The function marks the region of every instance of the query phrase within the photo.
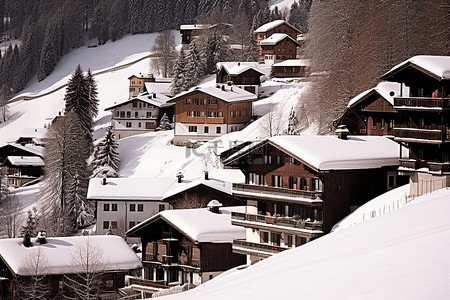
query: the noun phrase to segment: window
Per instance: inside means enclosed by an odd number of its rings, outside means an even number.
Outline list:
[[[109,229],[109,221],[103,221],[103,229]]]
[[[269,164],[269,166],[272,162],[272,157],[269,155],[265,155],[264,158],[264,164]]]
[[[272,232],[271,235],[271,244],[275,246],[280,246],[281,238],[281,234],[279,233]]]
[[[125,118],[125,111],[120,111],[120,118]]]
[[[200,99],[200,103],[201,105],[205,105],[206,103],[206,99]]]
[[[307,182],[306,178],[298,178],[298,186],[300,190],[307,190]]]
[[[109,211],[110,209],[110,204],[106,204],[105,202],[103,210],[105,211]]]
[[[276,175],[272,175],[272,186],[277,187],[282,187],[282,176]]]
[[[127,111],[126,114],[127,114],[127,118],[131,118],[131,111]]]
[[[297,247],[302,245],[306,243],[306,238],[304,237],[296,236],[295,246]]]
[[[341,184],[337,184],[336,187],[336,191],[341,192],[342,190],[342,185]]]
[[[131,128],[132,126],[132,122],[126,122],[126,126],[127,128]]]
[[[191,99],[190,98],[186,98],[185,101],[186,104],[190,104],[191,103]]]
[[[118,205],[116,204],[111,204],[111,211],[117,211]]]
[[[218,113],[217,111],[217,116],[218,118],[222,118],[223,116],[223,114],[220,110]]]
[[[389,175],[388,178],[388,187],[390,188],[394,188],[395,186],[395,179],[396,179],[394,175]]]
[[[135,226],[136,224],[136,222],[132,221],[130,221],[129,224],[129,228],[131,228]]]
[[[111,228],[113,229],[117,229],[117,221],[111,221]]]
[[[106,287],[109,288],[113,288],[114,284],[114,281],[112,280],[106,280]]]
[[[136,205],[134,204],[130,204],[130,209],[128,210],[132,211],[136,211]]]
[[[140,213],[141,212],[143,211],[143,204],[139,204],[137,205],[137,209]]]
[[[264,231],[261,231],[260,234],[260,243],[268,243],[269,241],[269,233]]]
[[[116,117],[119,117],[120,112],[118,110],[116,113]]]
[[[149,118],[152,116],[152,112],[151,111],[147,111],[149,112],[146,112],[146,117]]]
[[[208,102],[208,104],[213,105],[217,104],[217,99],[209,99]]]
[[[285,244],[285,246],[289,248],[291,248],[293,245],[293,236],[291,235],[285,235],[285,240],[284,238]]]
[[[204,128],[204,133],[209,133],[209,128],[210,127],[206,126]]]
[[[216,127],[216,133],[219,134],[221,133],[221,127]]]
[[[297,179],[293,177],[289,177],[289,189],[297,189]]]
[[[281,156],[276,156],[276,161],[277,165],[280,165],[281,163]]]
[[[159,204],[159,210],[160,212],[165,210],[165,205],[163,204]]]
[[[199,101],[198,100],[200,99],[192,99],[192,103],[195,105],[198,105]]]
[[[136,110],[135,114],[135,118],[138,118],[138,112]]]
[[[189,126],[188,131],[191,132],[197,132],[197,126]]]
[[[311,190],[314,191],[322,191],[322,187],[323,188],[321,180],[317,178],[312,178],[311,181]]]
[[[138,105],[137,101],[133,101],[132,106],[133,108],[137,108],[138,106]]]
[[[141,128],[141,122],[138,122],[138,127]]]
[[[381,129],[384,129],[384,118],[382,118],[381,121]]]

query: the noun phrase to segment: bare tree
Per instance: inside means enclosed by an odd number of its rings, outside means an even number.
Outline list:
[[[274,136],[279,135],[281,134],[283,130],[282,127],[281,112],[278,108],[276,103],[273,103],[272,99],[270,97],[270,100],[268,104],[268,110],[266,114],[262,117],[262,124],[261,126],[267,131],[267,135],[270,137]]]
[[[65,295],[66,298],[71,299],[81,299],[85,300],[96,299],[100,291],[101,276],[103,275],[104,268],[103,253],[99,245],[94,243],[91,238],[87,237],[83,242],[76,246],[70,254],[71,266],[72,266],[71,275],[65,275],[65,283],[69,288],[70,294]]]
[[[0,204],[0,223],[2,235],[4,237],[10,238],[14,238],[20,235],[21,226],[24,220],[24,218],[21,210],[22,208],[19,199],[14,195],[8,192],[3,198]]]
[[[23,275],[18,280],[18,295],[20,299],[46,299],[50,291],[48,278],[46,275],[49,271],[50,266],[42,247],[38,247],[30,250],[31,252],[26,256],[21,265],[20,270]]]
[[[162,72],[162,76],[166,77],[170,76],[170,72],[173,67],[173,63],[175,55],[174,56],[175,50],[175,38],[172,31],[167,30],[161,32],[156,38],[152,51],[159,55],[151,61],[153,66],[159,71],[160,69]]]

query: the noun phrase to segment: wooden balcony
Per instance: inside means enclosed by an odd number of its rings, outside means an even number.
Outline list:
[[[145,254],[144,261],[149,263],[153,263],[172,266],[184,265],[185,266],[190,266],[194,268],[198,268],[200,265],[200,260],[198,259],[192,259],[184,255],[182,255],[177,257],[166,255],[158,255],[158,256],[150,254]]]
[[[394,128],[394,135],[396,141],[410,141],[424,143],[437,144],[441,144],[443,140],[442,137],[442,131],[438,129],[428,129],[406,128]],[[444,140],[447,140],[447,136],[444,136]]]
[[[446,163],[427,161],[422,160],[406,159],[400,159],[400,166],[401,170],[405,171],[406,170],[416,170],[422,168],[428,168],[429,172],[433,173],[444,174],[450,174],[450,163]]]
[[[450,174],[450,163],[429,162],[428,162],[428,167],[430,172],[434,173],[443,174]]]
[[[447,109],[450,108],[450,98],[441,99],[443,98],[421,97],[399,97],[394,99],[394,108],[398,110],[412,110],[439,111],[443,109]]]
[[[284,188],[267,186],[244,184],[233,184],[233,195],[247,198],[260,199],[268,199],[280,201],[285,202],[298,203],[308,205],[314,207],[322,207],[322,199],[321,201],[323,195],[322,191],[309,191],[288,189]]]
[[[249,214],[236,212],[232,212],[231,217],[232,221],[247,221],[258,222],[264,224],[276,225],[285,227],[289,228],[293,228],[311,230],[317,230],[321,231],[323,223],[321,222],[313,222],[302,220],[296,220],[290,217],[278,217],[261,215],[253,214]]]
[[[411,159],[400,159],[399,162],[399,166],[402,170],[406,169],[407,170],[414,170],[418,169],[419,163],[417,160]]]
[[[254,255],[264,257],[268,257],[272,255],[276,254],[288,249],[283,247],[278,246],[274,246],[266,244],[257,243],[249,242],[242,240],[233,240],[233,252],[236,253],[248,255]]]

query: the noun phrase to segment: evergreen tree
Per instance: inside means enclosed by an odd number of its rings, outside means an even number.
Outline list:
[[[21,235],[22,237],[27,235],[31,237],[32,236],[36,236],[37,232],[36,231],[38,224],[39,220],[39,216],[37,210],[37,208],[33,206],[33,208],[28,210],[27,215],[26,223],[22,227]]]
[[[118,151],[117,153],[118,143],[114,139],[113,135],[114,135],[113,129],[111,126],[107,128],[104,138],[97,145],[94,150],[94,157],[92,163],[93,173],[92,177],[117,177],[118,165],[120,161]]]
[[[97,117],[98,113],[98,107],[99,101],[98,96],[97,85],[94,76],[91,72],[89,68],[88,71],[86,78],[87,83],[88,87],[89,110],[89,111],[91,115],[92,124],[94,119]]]
[[[160,121],[160,125],[155,129],[157,130],[171,130],[172,128],[170,121],[166,113],[164,113]]]
[[[186,62],[185,55],[183,50],[181,50],[178,54],[177,58],[174,65],[173,71],[173,75],[174,79],[172,81],[170,88],[172,95],[175,95],[185,90],[187,86],[186,73]]]
[[[189,44],[189,49],[186,56],[187,63],[186,64],[186,81],[188,89],[198,84],[201,80],[201,79],[205,74],[205,64],[203,58],[200,53],[194,41]]]

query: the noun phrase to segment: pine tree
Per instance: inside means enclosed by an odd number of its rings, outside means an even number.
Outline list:
[[[170,121],[166,113],[164,113],[160,121],[160,125],[155,129],[157,130],[171,130],[172,128]]]
[[[187,63],[186,64],[186,80],[188,89],[198,84],[201,80],[201,79],[205,74],[205,65],[204,60],[199,51],[194,41],[189,44],[189,49],[186,56]]]
[[[31,210],[30,208],[27,213],[27,217],[25,225],[22,226],[21,236],[36,236],[37,232],[36,231],[38,225],[39,219],[37,208],[33,206]]]
[[[94,157],[92,163],[93,173],[92,177],[117,177],[118,165],[120,161],[118,151],[117,153],[118,144],[113,137],[114,133],[111,126],[107,128],[107,129],[104,137],[94,149]]]
[[[99,101],[98,96],[97,85],[95,80],[89,68],[86,78],[86,79],[88,86],[89,111],[90,111],[92,123],[95,118],[98,114],[98,107]]]
[[[174,78],[172,82],[170,88],[173,96],[185,90],[187,86],[186,77],[186,60],[185,55],[183,50],[181,50],[178,54],[177,58],[174,65],[173,72],[172,71],[173,75]]]

